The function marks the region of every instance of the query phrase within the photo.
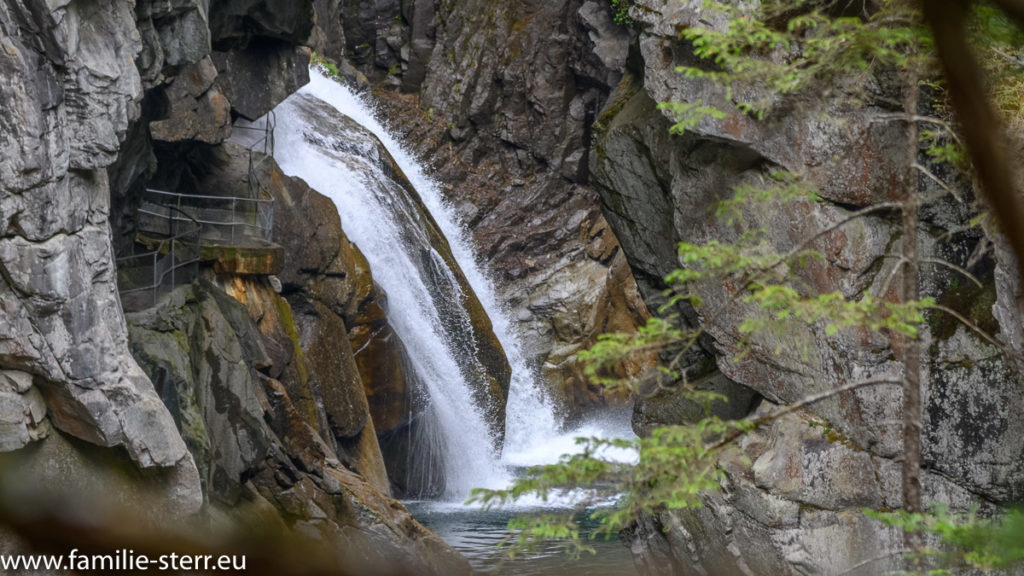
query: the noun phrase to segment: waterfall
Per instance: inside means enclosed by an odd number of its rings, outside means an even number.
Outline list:
[[[465,231],[459,224],[436,183],[413,156],[376,118],[366,103],[342,85],[326,77],[314,68],[310,72],[310,83],[276,108],[276,158],[284,173],[303,178],[310,186],[331,198],[338,207],[346,234],[366,254],[375,280],[388,295],[389,321],[406,346],[414,370],[429,395],[428,409],[415,449],[439,451],[438,464],[444,468],[446,498],[463,499],[472,487],[503,487],[510,478],[500,454],[495,450],[482,409],[473,402],[471,388],[459,366],[456,348],[440,327],[444,322],[435,294],[431,295],[416,262],[423,256],[415,254],[408,241],[410,217],[403,206],[381,193],[368,166],[353,167],[351,158],[342,161],[323,146],[311,143],[303,134],[315,129],[295,110],[297,99],[310,96],[323,101],[369,130],[381,140],[412,184],[448,241],[452,253],[491,320],[495,334],[504,348],[512,373],[506,409],[505,454],[510,455],[535,450],[558,435],[558,421],[537,380],[522,355],[518,338],[484,269],[475,256]],[[451,274],[442,259],[433,254],[429,265],[440,270],[439,275]],[[422,474],[436,474],[431,469]]]

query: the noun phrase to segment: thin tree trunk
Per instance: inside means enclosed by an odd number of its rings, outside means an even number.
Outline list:
[[[1024,219],[1024,208],[1014,182],[1013,165],[1002,142],[1006,136],[1000,121],[987,96],[981,69],[973,55],[968,42],[967,24],[969,19],[971,0],[919,0],[926,21],[931,28],[940,60],[948,83],[947,91],[956,113],[959,127],[981,184],[981,190],[1001,231],[1007,238],[1017,260],[1019,270],[1024,274],[1024,228],[1020,224]],[[1024,26],[1024,0],[995,0],[1020,26]],[[1017,302],[1024,310],[1024,302]]]
[[[904,177],[904,194],[902,214],[902,254],[905,261],[904,266],[901,301],[906,302],[916,301],[919,297],[918,276],[919,256],[917,242],[917,228],[919,208],[917,189],[918,178],[915,166],[918,152],[918,132],[916,123],[913,119],[917,112],[919,91],[917,73],[914,69],[915,64],[911,62],[906,73],[906,91],[904,105],[907,120],[905,125],[907,162]],[[921,387],[920,344],[918,339],[904,337],[902,345],[904,370],[903,411],[903,432],[904,458],[902,468],[902,483],[903,507],[907,512],[918,513],[922,511],[922,501],[920,475],[921,459]],[[921,534],[907,530],[904,534],[904,546],[908,552],[916,553],[921,551],[922,545]]]

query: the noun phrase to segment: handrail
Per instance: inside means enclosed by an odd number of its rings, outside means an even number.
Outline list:
[[[274,204],[274,198],[255,198],[228,196],[217,196],[205,195],[189,194],[165,191],[156,189],[146,189],[146,194],[154,194],[197,199],[212,200],[216,201],[223,200],[233,200],[258,203],[267,203]]]
[[[234,245],[237,239],[235,229],[239,227],[259,231],[261,240],[268,243],[272,241],[273,231],[274,198],[252,198],[185,194],[158,190],[147,190],[143,196],[143,204],[138,210],[138,214],[150,216],[171,222],[185,220],[173,214],[156,211],[145,204],[148,196],[152,204],[162,209],[173,208],[186,215],[188,219],[206,226],[200,233],[209,240],[225,240]],[[229,230],[229,237],[216,237],[219,228]]]
[[[133,254],[115,258],[115,264],[118,270],[118,290],[124,309],[134,308],[131,298],[139,294],[150,294],[149,306],[155,305],[169,274],[171,290],[178,285],[179,276],[178,271],[192,265],[191,277],[198,277],[199,265],[201,258],[202,227],[200,223],[189,218],[187,214],[183,213],[186,218],[178,218],[179,221],[191,221],[190,227],[158,242],[155,248],[140,254]],[[152,267],[152,284],[130,288],[124,287],[122,278],[132,269]],[[184,248],[191,246],[194,251],[190,254],[186,249],[183,261],[178,261],[182,256],[179,244]],[[141,264],[131,265],[133,261]],[[167,207],[173,210],[178,210],[173,207]]]
[[[255,125],[234,125],[233,129],[237,129],[263,132],[263,138],[255,140],[246,147],[248,154],[248,168],[247,181],[250,191],[251,197],[255,198],[261,193],[270,197],[269,192],[259,179],[256,169],[268,156],[273,158],[275,145],[276,114],[272,109],[265,117],[262,127]],[[262,143],[264,156],[258,160],[254,160],[254,151]]]
[[[260,180],[256,168],[269,156],[273,158],[275,143],[276,114],[271,110],[265,118],[263,126],[233,126],[242,130],[261,131],[264,135],[248,146],[248,168],[247,181],[250,197],[195,195],[152,189],[145,189],[137,214],[154,218],[166,223],[166,230],[160,225],[150,229],[144,229],[143,218],[136,218],[136,224],[138,231],[166,235],[157,244],[155,249],[141,254],[134,254],[135,248],[133,243],[132,254],[114,259],[118,270],[119,293],[122,297],[122,305],[126,311],[125,298],[144,293],[152,294],[151,305],[155,305],[169,274],[172,290],[177,284],[179,270],[194,264],[193,276],[198,277],[203,237],[214,239],[220,226],[230,229],[230,245],[236,245],[236,228],[258,230],[263,241],[268,243],[272,241],[275,200]],[[127,277],[128,270],[152,267],[152,285],[122,289],[122,276]],[[180,244],[184,247],[191,243],[195,253],[182,262],[178,262]],[[254,151],[262,144],[264,156],[256,161]],[[216,219],[219,211],[225,213],[231,212],[227,219]],[[192,225],[183,231],[177,231],[180,222]],[[147,206],[147,196],[152,205],[158,206],[159,212]]]

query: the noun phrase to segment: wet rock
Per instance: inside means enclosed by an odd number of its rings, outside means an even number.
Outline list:
[[[430,496],[443,487],[443,478],[415,478],[411,472],[419,467],[417,462],[430,460],[433,456],[426,451],[415,451],[410,442],[419,435],[417,415],[424,411],[427,392],[416,375],[404,343],[388,322],[386,314],[386,295],[380,287],[374,283],[368,262],[355,245],[351,245],[353,260],[354,297],[346,319],[350,346],[364,387],[372,424],[378,437],[391,488],[396,497]]]
[[[363,169],[380,187],[382,192],[401,208],[394,212],[404,219],[405,235],[402,240],[415,248],[418,253],[414,263],[427,284],[435,307],[440,311],[441,328],[449,342],[456,348],[453,355],[463,376],[470,385],[476,405],[481,406],[499,446],[504,433],[505,407],[511,375],[510,368],[500,343],[493,332],[491,322],[456,261],[446,239],[414,188],[385,148],[375,136],[332,107],[315,98],[300,97],[295,100],[295,110],[307,118],[315,130],[305,135],[322,146],[323,150],[356,169]],[[354,346],[358,363],[360,346]]]
[[[357,317],[369,306],[373,288],[368,265],[344,234],[335,204],[300,180],[284,175],[271,157],[256,153],[254,165],[257,177],[275,201],[274,239],[290,257],[285,259],[279,277],[280,291],[249,280],[234,278],[224,284],[228,291],[248,308],[251,317],[258,322],[269,357],[267,374],[280,381],[309,424],[337,451],[344,465],[361,474],[379,490],[388,493],[389,482],[370,416],[378,416],[368,404],[366,388],[402,387],[403,383],[368,379],[374,369],[384,369],[388,364],[367,368],[355,358],[343,335],[358,329]],[[239,144],[227,143],[221,147],[226,163],[199,183],[199,191],[241,194],[247,188],[249,152]],[[372,321],[387,324],[380,307]],[[371,284],[363,286],[364,276]]]
[[[129,316],[134,350],[155,381],[164,383],[162,394],[174,413],[200,463],[210,516],[220,527],[238,529],[258,519],[261,525],[327,542],[344,565],[390,566],[419,573],[469,574],[468,564],[442,541],[411,518],[402,506],[375,487],[385,479],[372,469],[374,462],[336,452],[333,440],[303,398],[294,397],[286,384],[267,375],[280,369],[274,348],[279,335],[273,326],[294,337],[299,331],[285,311],[287,307],[268,286],[227,284],[233,296],[210,283],[177,289],[158,308]],[[341,449],[367,455],[377,447],[371,422],[355,438],[338,440]],[[294,377],[283,371],[284,380]]]

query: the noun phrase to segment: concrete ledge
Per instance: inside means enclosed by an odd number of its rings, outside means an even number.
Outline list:
[[[201,248],[200,258],[201,262],[212,262],[216,274],[253,275],[275,275],[281,273],[284,255],[283,247],[275,243],[258,247],[248,246],[221,246],[204,244]]]
[[[201,263],[212,263],[217,274],[256,275],[275,275],[280,274],[283,265],[284,253],[283,247],[274,243],[256,246],[224,245],[209,244],[204,242],[201,246],[199,257]],[[151,250],[161,249],[161,253],[166,253],[167,245],[159,246],[163,238],[140,234],[136,238],[136,242]]]

